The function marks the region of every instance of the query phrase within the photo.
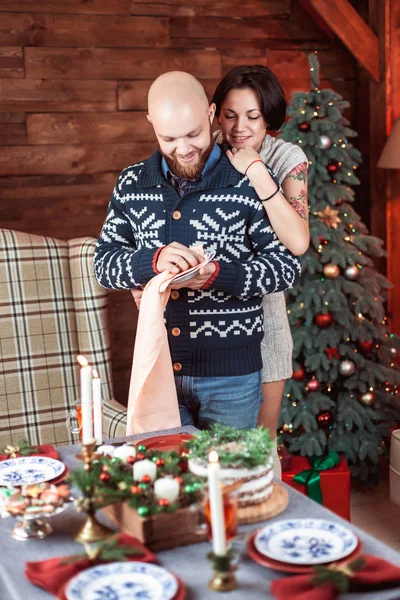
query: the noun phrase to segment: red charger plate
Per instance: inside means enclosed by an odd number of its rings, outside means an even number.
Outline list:
[[[261,554],[255,547],[254,542],[255,537],[258,532],[256,530],[248,539],[246,549],[250,558],[262,566],[283,572],[302,574],[310,574],[314,573],[313,566],[292,564],[275,560]],[[352,553],[346,557],[340,560],[334,562],[339,565],[346,565],[359,557],[362,552],[362,543],[357,537],[358,544]],[[323,563],[323,566],[327,566],[330,563]]]
[[[192,434],[181,433],[183,434],[174,434],[158,436],[153,437],[145,439],[135,442],[135,446],[141,444],[145,445],[148,450],[152,450],[169,451],[174,450],[179,453],[183,451],[183,444],[193,438]]]

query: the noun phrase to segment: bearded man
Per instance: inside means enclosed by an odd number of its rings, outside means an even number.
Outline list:
[[[174,275],[200,263],[202,259],[191,247],[201,243],[205,250],[215,249],[215,260],[203,267],[188,281],[173,284],[165,316],[182,424],[206,428],[216,422],[240,428],[256,427],[261,400],[261,342],[263,335],[262,295],[290,289],[300,277],[300,261],[279,242],[257,195],[248,178],[236,171],[220,146],[214,143],[211,128],[216,105],[209,105],[203,86],[188,73],[170,72],[159,77],[151,86],[148,97],[148,118],[153,127],[160,148],[150,158],[124,169],[119,177],[111,199],[106,220],[96,247],[94,262],[97,281],[104,287],[123,290],[141,288],[153,277],[166,269]]]

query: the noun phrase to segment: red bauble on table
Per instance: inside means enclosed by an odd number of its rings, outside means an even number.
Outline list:
[[[310,129],[310,123],[308,122],[303,122],[298,125],[299,130],[303,132],[308,132]]]
[[[374,342],[372,341],[359,341],[358,344],[358,346],[362,352],[367,353],[371,352],[374,346]]]
[[[180,486],[183,482],[183,481],[182,477],[178,476],[174,477],[174,480],[178,482]]]
[[[299,369],[293,372],[292,377],[295,381],[303,381],[305,378],[306,374],[303,366],[300,366]]]
[[[328,312],[328,313],[325,314],[319,313],[315,316],[314,321],[317,326],[322,329],[330,327],[332,324],[334,319],[332,314]]]
[[[138,495],[142,493],[142,489],[138,486],[137,485],[133,485],[130,489],[130,492],[134,495]]]
[[[143,483],[147,483],[146,484],[151,482],[151,478],[150,475],[145,474],[141,479],[142,484]]]
[[[143,460],[145,457],[144,453],[141,453],[141,452],[137,454],[136,457],[137,460]]]
[[[165,463],[163,459],[162,458],[158,458],[155,462],[156,466],[160,467],[161,465],[162,467]]]
[[[162,498],[158,500],[158,503],[160,507],[167,508],[169,505],[169,501],[167,499],[163,498]]]
[[[131,465],[136,461],[136,457],[134,456],[128,456],[126,460],[127,463]]]

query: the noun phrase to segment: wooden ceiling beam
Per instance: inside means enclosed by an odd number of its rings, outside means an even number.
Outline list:
[[[369,73],[375,81],[379,82],[379,40],[372,30],[353,7],[348,0],[307,0],[311,6],[340,39],[357,60]]]

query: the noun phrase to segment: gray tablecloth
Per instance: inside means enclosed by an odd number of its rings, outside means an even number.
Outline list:
[[[14,518],[0,519],[1,548],[0,553],[0,600],[47,600],[53,597],[40,588],[32,585],[23,575],[25,561],[31,561],[79,553],[83,548],[72,539],[86,518],[71,507],[64,512],[50,519],[55,532],[43,541],[16,541],[11,538],[11,530],[14,524]],[[237,576],[239,588],[232,592],[218,594],[210,591],[207,586],[211,573],[210,563],[206,560],[206,554],[210,549],[208,542],[159,552],[158,556],[161,564],[179,576],[187,586],[187,600],[202,600],[224,598],[231,600],[264,600],[272,598],[269,589],[272,580],[286,575],[260,566],[248,558],[243,545]],[[290,501],[288,509],[275,519],[302,517],[326,518],[349,526],[362,540],[364,551],[384,558],[400,566],[400,554],[299,493],[288,487]],[[400,600],[400,587],[389,591],[360,594],[348,594],[340,596],[341,600]],[[75,458],[80,446],[70,446],[59,449],[60,456],[65,463],[73,467],[78,463]],[[158,433],[196,432],[192,426]],[[126,439],[142,439],[157,434],[133,436]],[[258,525],[243,527],[241,531],[255,529]]]

